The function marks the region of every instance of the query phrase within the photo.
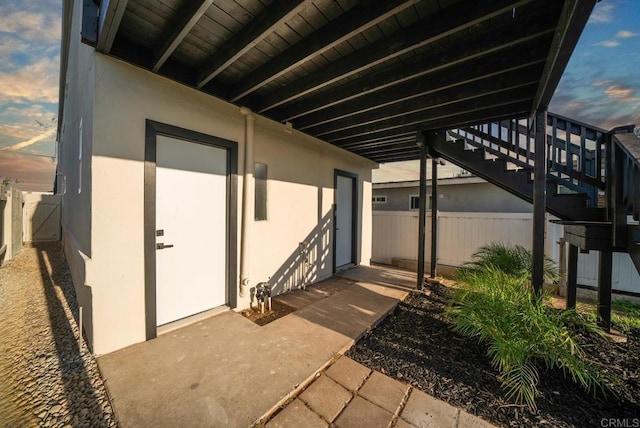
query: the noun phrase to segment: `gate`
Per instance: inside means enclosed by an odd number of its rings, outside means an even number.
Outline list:
[[[23,240],[26,242],[38,242],[59,241],[61,237],[60,218],[60,205],[61,200],[60,195],[55,195],[39,193],[25,193],[24,198],[23,221]]]

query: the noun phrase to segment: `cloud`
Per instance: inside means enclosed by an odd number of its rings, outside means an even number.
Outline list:
[[[59,58],[44,58],[11,72],[0,72],[0,104],[10,102],[27,103],[39,102],[56,103],[58,99]]]
[[[606,40],[595,44],[598,46],[601,46],[609,48],[616,47],[620,44],[617,41],[613,40]]]
[[[608,97],[620,102],[633,102],[638,99],[635,95],[635,91],[631,88],[619,86],[614,84],[607,87],[605,91]]]
[[[638,37],[640,34],[625,30],[622,30],[617,33],[616,32],[616,37],[619,38],[629,38]]]
[[[15,151],[23,149],[44,140],[51,139],[55,136],[56,132],[56,127],[51,127],[42,132],[37,135],[30,138],[26,140],[10,146],[2,148],[0,148],[0,151]]]
[[[613,19],[612,14],[614,7],[613,3],[608,3],[600,2],[602,3],[597,3],[590,17],[589,21],[593,23],[610,23]]]
[[[19,10],[5,13],[3,17],[2,32],[10,33],[15,35],[24,40],[36,42],[55,43],[60,40],[61,26],[61,18],[59,14],[44,13]]]

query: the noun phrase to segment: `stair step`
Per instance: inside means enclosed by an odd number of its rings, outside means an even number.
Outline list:
[[[469,145],[466,139],[458,139],[433,145],[432,149],[441,157],[509,192],[522,199],[532,203],[533,197],[533,182],[531,178],[532,169],[519,166],[500,156],[488,153],[484,150],[466,150]],[[547,180],[547,210],[561,219],[587,221],[602,221],[605,217],[605,212],[601,209],[587,207],[587,195],[583,193],[557,194],[558,187],[557,183]],[[502,162],[504,165],[496,165],[496,162]]]

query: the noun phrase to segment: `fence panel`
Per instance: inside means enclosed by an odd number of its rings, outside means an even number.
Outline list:
[[[532,215],[512,213],[466,213],[444,212],[438,215],[439,232],[438,247],[438,263],[443,265],[460,266],[471,259],[472,254],[481,246],[494,242],[502,242],[531,248],[532,238]],[[372,261],[382,263],[391,263],[391,258],[399,258],[417,261],[418,212],[373,211]],[[614,253],[612,285],[615,290],[640,293],[640,276],[627,253]],[[580,253],[578,259],[578,284],[597,287],[598,269],[598,251],[592,251],[587,254]],[[545,253],[558,263],[560,258],[559,238],[563,236],[563,226],[549,222],[554,218],[548,215],[546,224]],[[430,262],[430,216],[427,220],[426,262]]]

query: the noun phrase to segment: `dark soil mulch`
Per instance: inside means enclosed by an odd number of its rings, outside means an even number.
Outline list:
[[[607,372],[618,378],[609,385],[617,393],[617,397],[609,393],[605,396],[601,393],[595,398],[564,377],[562,371],[540,368],[541,378],[537,412],[533,413],[527,409],[507,402],[496,372],[490,365],[486,346],[475,340],[455,334],[443,312],[447,301],[447,288],[437,284],[432,286],[430,295],[412,293],[377,327],[362,338],[346,355],[370,368],[384,373],[471,413],[501,426],[600,427],[604,418],[615,418],[620,421],[625,418],[640,418],[640,331],[636,330],[629,335],[627,343],[617,343],[602,337],[581,337],[579,341],[592,343],[586,350],[591,360],[599,362]]]

